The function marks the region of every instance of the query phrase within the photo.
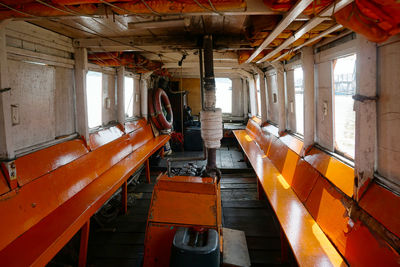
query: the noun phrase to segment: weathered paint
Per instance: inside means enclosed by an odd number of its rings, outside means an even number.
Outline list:
[[[377,128],[378,141],[377,171],[383,176],[396,184],[400,184],[400,170],[398,162],[400,161],[400,143],[398,139],[398,134],[400,130],[400,107],[399,103],[400,95],[400,42],[396,41],[383,45],[378,48],[378,84],[379,98],[377,106],[377,119],[378,123]]]

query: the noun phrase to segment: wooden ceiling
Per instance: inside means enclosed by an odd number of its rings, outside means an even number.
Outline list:
[[[290,12],[285,13],[273,11],[263,4],[263,0],[246,0],[247,7],[241,11],[217,13],[210,11],[206,11],[201,13],[157,16],[153,14],[127,15],[105,14],[101,15],[80,17],[76,16],[29,18],[24,20],[36,25],[71,38],[75,47],[86,47],[89,53],[100,52],[133,51],[141,54],[151,60],[162,61],[171,72],[177,72],[181,71],[178,63],[185,54],[186,58],[182,67],[189,73],[198,70],[198,54],[199,42],[204,34],[212,34],[214,39],[215,59],[215,68],[221,73],[228,73],[236,69],[249,69],[247,64],[238,65],[238,52],[242,50],[255,51],[257,47],[251,43],[246,29],[254,20],[255,16],[270,17],[272,21],[287,21]],[[170,20],[184,20],[190,22],[185,25],[166,27],[156,27],[149,29],[139,28],[133,29],[128,26],[129,23],[137,23]],[[283,29],[289,30],[292,24],[303,25],[312,20],[299,11]],[[268,45],[264,49],[273,49],[277,47],[276,42]],[[306,0],[299,0],[298,3],[308,1]],[[270,31],[276,27],[272,25]]]

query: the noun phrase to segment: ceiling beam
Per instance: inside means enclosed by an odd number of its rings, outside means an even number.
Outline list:
[[[87,48],[93,51],[136,51],[151,50],[145,48],[153,48],[157,51],[160,51],[160,48],[168,50],[185,49],[197,49],[199,48],[196,36],[160,36],[154,37],[151,36],[147,37],[123,37],[101,38],[89,38],[73,39],[73,46],[77,48]],[[239,48],[243,46],[249,45],[249,42],[240,36],[219,36],[215,39],[215,43],[214,47],[221,50],[231,48],[229,49]]]
[[[240,67],[238,63],[239,62],[230,62],[214,60],[214,69],[229,69],[238,68]],[[199,68],[199,62],[186,62],[184,61],[182,65],[182,67],[184,70],[188,68]],[[172,68],[176,68],[180,69],[180,66],[178,66],[178,62],[172,62],[168,63],[163,64],[163,68],[167,68],[168,69]]]
[[[301,0],[296,3],[296,5],[291,8],[290,11],[287,12],[283,18],[275,28],[266,38],[263,42],[253,53],[246,61],[246,63],[250,63],[253,60],[283,31],[306,9],[308,5],[312,3],[313,0]]]
[[[181,12],[173,13],[167,13],[161,14],[163,18],[167,18],[171,16],[177,16],[177,15],[186,17],[189,16],[202,16],[206,15],[227,16],[227,15],[232,16],[262,15],[277,15],[282,14],[285,12],[275,11],[265,5],[262,0],[246,0],[246,6],[247,7],[233,10],[221,11],[216,12],[211,9],[209,10],[205,9],[201,12],[197,12],[179,13]],[[31,21],[47,19],[61,19],[59,20],[68,19],[73,19],[80,18],[80,16],[59,16],[55,17],[39,17],[17,18],[13,20],[18,20]],[[109,17],[109,14],[107,14],[106,10],[102,5],[97,12],[91,16],[100,19]],[[158,17],[160,16],[149,13],[142,13],[144,14],[137,13],[137,15],[142,15],[149,17]],[[303,15],[298,18],[301,20],[308,20],[310,17]],[[123,15],[130,17],[135,17],[136,15]]]
[[[333,32],[342,28],[343,28],[343,26],[339,24],[337,24],[324,31],[317,36],[314,36],[316,37],[310,39],[301,45],[296,47],[293,49],[283,54],[277,58],[272,61],[273,62],[279,61],[279,60],[287,55],[292,52],[294,52],[302,48],[303,47],[308,45],[316,41]]]
[[[333,14],[332,13],[340,10],[346,6],[354,0],[340,0],[340,1],[332,4],[321,12],[320,14],[309,21],[303,26],[298,30],[296,31],[294,35],[285,40],[282,44],[262,58],[256,63],[261,63],[265,61],[278,53],[287,47],[300,38],[306,33],[315,27],[319,24],[326,20],[329,20]]]

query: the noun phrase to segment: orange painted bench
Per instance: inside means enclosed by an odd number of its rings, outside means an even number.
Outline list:
[[[234,133],[245,154],[255,171],[258,178],[259,190],[264,192],[275,212],[285,235],[297,261],[300,266],[319,265],[323,262],[335,266],[348,264],[352,266],[397,266],[400,262],[400,255],[384,239],[371,232],[368,227],[360,221],[354,221],[349,218],[348,213],[349,207],[358,205],[352,199],[354,183],[354,170],[332,156],[316,148],[312,148],[304,157],[299,156],[303,146],[302,141],[290,135],[279,136],[277,128],[271,124],[261,128],[258,121],[249,120],[246,130],[235,131]],[[378,207],[385,206],[385,202],[376,201],[375,195],[387,196],[387,201],[396,205],[398,211],[400,207],[400,198],[392,193],[380,192],[381,188],[374,184],[361,200],[360,205],[368,213],[373,216],[381,216],[383,225],[393,233],[399,233],[400,218],[389,218],[395,214],[395,208],[384,207],[382,212]]]
[[[86,252],[88,239],[90,218],[122,185],[123,193],[123,210],[126,211],[126,188],[128,178],[158,150],[169,140],[169,136],[162,136],[154,137],[151,127],[144,119],[136,122],[127,123],[124,129],[119,125],[91,134],[87,147],[81,139],[69,141],[20,157],[15,160],[18,186],[4,194],[0,195],[0,214],[8,214],[0,219],[0,261],[2,266],[42,266],[49,262],[62,247],[82,228],[79,266],[86,266]]]

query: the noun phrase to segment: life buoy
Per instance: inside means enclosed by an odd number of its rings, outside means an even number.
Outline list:
[[[160,88],[158,88],[154,93],[154,108],[156,113],[156,117],[158,122],[161,126],[160,130],[165,129],[171,129],[173,124],[173,113],[171,105],[168,96],[164,90]],[[163,106],[167,114],[165,115],[163,111]]]
[[[156,113],[154,107],[153,101],[154,97],[154,90],[149,90],[148,95],[148,106],[149,112],[151,119],[151,120],[156,127],[157,129],[161,130],[162,128],[157,119]]]

